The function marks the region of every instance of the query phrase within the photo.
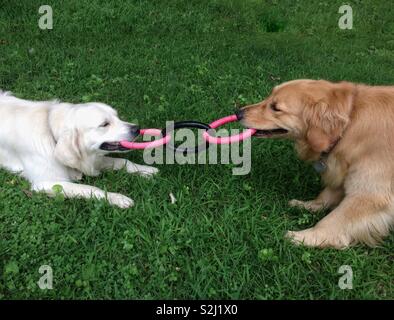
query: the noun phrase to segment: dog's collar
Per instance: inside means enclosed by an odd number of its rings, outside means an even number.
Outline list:
[[[338,144],[343,136],[347,128],[347,125],[343,130],[341,135],[331,144],[327,150],[323,151],[320,155],[319,160],[313,162],[313,166],[315,170],[319,173],[323,173],[327,169],[328,165],[327,164],[327,160],[330,154]],[[349,118],[351,117],[354,110],[353,103],[354,99],[355,100],[358,93],[358,85],[354,86],[351,99],[352,99],[351,104],[351,109],[349,114]]]
[[[319,158],[320,159],[312,163],[314,170],[319,173],[323,173],[327,168],[327,160],[330,154],[340,141],[340,138],[339,138],[331,144],[329,148],[321,153]]]

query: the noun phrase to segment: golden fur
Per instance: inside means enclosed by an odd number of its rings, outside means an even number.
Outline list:
[[[306,208],[312,212],[327,208],[334,209],[313,227],[302,231],[290,231],[286,234],[292,241],[310,246],[344,248],[360,242],[372,246],[376,245],[389,234],[394,222],[394,86],[371,86],[346,82],[334,83],[322,80],[294,80],[275,87],[269,97],[259,103],[245,107],[242,111],[242,123],[247,127],[263,130],[286,129],[286,133],[269,133],[269,136],[293,139],[300,158],[307,161],[317,161],[324,152],[329,152],[325,162],[328,168],[321,174],[325,187],[315,200],[309,201],[292,200],[289,205]]]

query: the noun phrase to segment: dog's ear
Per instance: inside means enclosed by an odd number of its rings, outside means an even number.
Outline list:
[[[49,127],[55,141],[54,155],[57,160],[65,166],[77,169],[79,168],[82,156],[80,144],[80,134],[78,130],[72,126],[72,118],[71,116],[74,109],[72,105],[67,103],[58,103],[49,110],[48,121]]]
[[[60,134],[58,141],[56,143],[54,151],[54,155],[57,160],[64,165],[71,168],[79,169],[82,157],[82,154],[80,146],[80,135],[78,129],[69,129],[71,130],[66,130]]]
[[[318,153],[324,152],[341,137],[350,119],[350,114],[352,109],[354,85],[346,83],[340,83],[330,91],[326,98],[317,101],[306,103],[303,113],[303,117],[306,127],[305,139],[313,150]]]

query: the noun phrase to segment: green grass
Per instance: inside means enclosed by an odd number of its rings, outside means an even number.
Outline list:
[[[252,139],[252,172],[245,176],[233,176],[229,165],[160,165],[160,175],[150,181],[121,172],[108,172],[97,178],[84,178],[87,183],[132,197],[137,204],[131,209],[121,210],[99,201],[50,199],[40,194],[29,195],[27,182],[4,171],[0,171],[0,298],[43,298],[88,299],[92,298],[149,299],[155,298],[304,299],[382,299],[394,298],[393,234],[376,250],[360,246],[343,251],[310,249],[295,246],[284,240],[284,232],[312,227],[323,215],[315,217],[306,211],[289,208],[286,201],[294,198],[309,199],[317,195],[321,187],[319,178],[312,168],[298,160],[290,142]],[[286,0],[282,1],[227,1],[223,0],[115,1],[53,1],[54,28],[51,32],[38,29],[38,9],[42,2],[37,0],[9,1],[0,0],[0,87],[28,99],[60,99],[73,102],[97,100],[113,105],[124,119],[137,120],[144,127],[162,127],[166,120],[194,119],[207,122],[233,112],[234,105],[255,102],[267,95],[274,85],[294,78],[320,78],[380,84],[393,84],[394,38],[393,6],[390,1],[350,0],[354,14],[354,29],[343,31],[337,26],[341,1]],[[354,290],[339,290],[337,269],[344,264],[351,265],[354,273]],[[40,290],[36,283],[40,276],[37,268],[48,263],[54,271],[54,290]],[[142,163],[142,152],[134,151],[127,157]],[[171,206],[168,195],[172,191],[179,201]]]

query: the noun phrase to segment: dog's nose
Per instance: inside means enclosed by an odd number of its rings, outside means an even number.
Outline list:
[[[238,109],[235,113],[235,114],[237,117],[238,121],[242,120],[244,115],[244,109]]]
[[[129,131],[132,135],[136,136],[140,134],[140,127],[137,125],[129,125]]]

